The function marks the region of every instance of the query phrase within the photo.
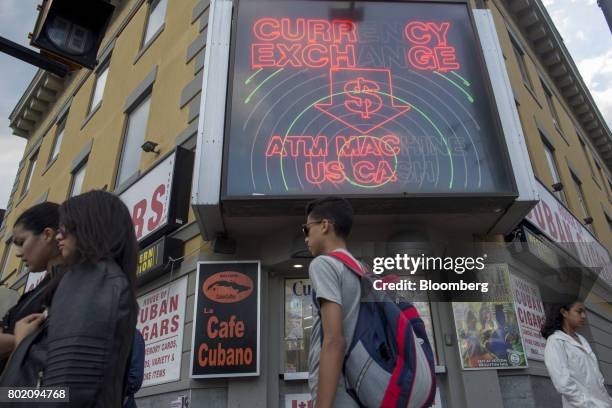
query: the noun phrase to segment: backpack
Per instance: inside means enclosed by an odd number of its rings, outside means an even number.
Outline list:
[[[436,380],[434,366],[433,352],[426,333],[425,326],[415,306],[407,302],[396,302],[383,292],[375,291],[372,286],[373,280],[367,269],[342,252],[337,251],[326,254],[339,260],[359,277],[362,295],[366,295],[369,301],[361,301],[355,331],[344,360],[343,369],[347,392],[364,408],[402,408],[406,407],[415,408],[428,407],[433,404],[436,392]]]

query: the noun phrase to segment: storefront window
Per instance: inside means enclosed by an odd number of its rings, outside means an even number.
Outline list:
[[[309,279],[305,278],[303,279],[285,279],[284,291],[285,295],[284,324],[283,342],[284,354],[284,372],[308,372],[308,352],[310,345],[310,339],[313,321],[312,317],[311,284]]]
[[[284,291],[285,295],[284,322],[283,344],[284,350],[284,372],[288,373],[295,372],[308,372],[308,353],[310,345],[310,337],[312,329],[312,309],[311,286],[310,280],[306,278],[299,279],[285,279]],[[428,302],[415,302],[414,304],[425,324],[427,335],[434,353],[434,360],[436,364],[438,360],[434,340],[434,336],[430,306]]]

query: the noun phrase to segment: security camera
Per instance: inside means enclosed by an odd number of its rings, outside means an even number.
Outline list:
[[[150,141],[147,141],[143,143],[141,147],[143,151],[148,153],[152,152],[157,154],[161,153],[159,149],[156,150],[158,143]]]

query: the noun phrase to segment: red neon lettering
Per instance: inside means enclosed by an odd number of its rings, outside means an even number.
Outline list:
[[[147,206],[147,200],[143,199],[133,206],[132,218],[135,228],[135,233],[138,240],[142,236],[144,224],[144,216],[146,212]]]
[[[335,43],[341,43],[344,37],[346,37],[347,42],[351,42],[353,43],[357,42],[357,31],[354,22],[347,20],[333,20],[334,40]]]
[[[301,157],[327,157],[328,153],[328,141],[326,136],[319,136],[315,137],[311,136],[288,136],[283,139],[278,135],[274,135],[270,140],[266,149],[266,157],[280,156],[285,157],[289,154],[294,158]]]
[[[336,137],[336,152],[338,157],[355,157],[378,156],[382,156],[393,157],[400,153],[400,139],[395,135],[385,135],[379,139],[371,136],[365,137],[352,136],[348,138],[340,135]]]
[[[392,157],[399,154],[401,150],[400,146],[401,143],[399,138],[395,135],[386,135],[381,138],[382,141],[381,146],[382,152],[385,156]]]
[[[380,185],[388,181],[396,181],[397,178],[389,163],[385,160],[380,161],[377,168],[373,162],[365,160],[354,163],[353,169],[354,177],[356,181],[362,184]]]
[[[445,46],[447,41],[447,33],[450,26],[450,22],[444,22],[437,26],[434,22],[428,23],[428,27],[433,33],[437,37],[437,46]]]
[[[259,68],[272,67],[276,66],[276,61],[274,58],[274,48],[273,44],[252,44],[252,68]]]
[[[302,63],[296,54],[300,50],[301,46],[300,44],[291,44],[290,46],[280,43],[276,45],[281,55],[281,57],[276,66],[283,67],[289,63],[294,67],[302,67]]]
[[[356,180],[360,183],[365,184],[373,184],[375,180],[375,175],[373,174],[375,167],[373,163],[369,161],[358,161],[353,167],[354,176]]]
[[[149,231],[155,230],[159,224],[161,220],[163,213],[164,208],[162,203],[159,199],[164,196],[166,191],[165,184],[160,184],[154,192],[151,202],[151,210],[155,213],[156,217],[149,218],[147,225]]]
[[[302,57],[304,64],[311,68],[319,68],[324,67],[329,64],[329,58],[325,55],[329,52],[326,47],[320,44],[308,44],[304,49],[302,53]],[[314,55],[316,53],[320,54],[317,59]]]
[[[355,67],[356,63],[354,45],[344,45],[344,49],[343,51],[340,49],[341,45],[332,45],[330,49],[331,51],[331,65],[333,68],[344,67]],[[341,64],[341,62],[345,62],[345,65]]]
[[[412,21],[405,26],[404,33],[407,40],[417,45],[422,45],[445,46],[447,41],[447,33],[450,27],[450,22],[444,22],[439,25],[433,22]],[[434,36],[436,37],[436,44],[430,44]]]
[[[428,22],[417,21],[408,23],[405,27],[404,32],[405,38],[415,45],[408,51],[408,59],[413,67],[420,70],[438,70],[442,72],[457,70],[461,68],[457,61],[455,48],[451,46],[447,46],[447,34],[450,27],[450,22],[444,22],[438,25],[433,22]]]
[[[300,136],[287,136],[284,143],[289,145],[290,155],[295,158],[299,156],[303,157],[307,157],[306,147],[304,137]],[[300,147],[301,149],[301,155],[300,152]]]
[[[274,18],[267,17],[257,20],[253,25],[253,33],[255,38],[261,41],[271,41],[280,40],[296,42],[306,39],[311,43],[329,43],[333,41],[335,43],[341,43],[345,41],[352,43],[357,43],[357,31],[355,23],[349,20],[336,20],[308,19],[300,18],[292,19],[288,17],[284,17],[280,19]]]
[[[408,23],[405,27],[404,33],[406,38],[407,39],[414,44],[420,45],[424,45],[429,44],[432,38],[431,34],[428,33],[428,27],[426,23],[418,21]],[[419,35],[419,31],[423,33]]]
[[[336,184],[343,182],[346,178],[343,164],[337,161],[332,161],[328,162],[318,161],[316,164],[316,169],[312,162],[307,162],[305,165],[305,173],[306,181],[312,184],[318,185],[326,181]]]
[[[332,182],[330,183],[337,184],[342,182],[347,178],[344,171],[344,167],[342,163],[335,161],[331,162],[327,163],[327,170],[326,177],[327,181]]]
[[[285,157],[287,156],[287,152],[284,148],[282,139],[279,135],[274,135],[270,140],[266,149],[266,154],[265,152],[266,157],[280,156]]]
[[[331,42],[331,34],[330,36],[331,27],[330,22],[326,20],[312,20],[308,19],[308,40],[310,43],[319,41],[324,42]]]
[[[336,151],[338,157],[358,157],[359,153],[358,138],[354,136],[347,138],[340,135],[336,137]]]
[[[312,184],[320,184],[326,181],[335,184],[343,182],[346,177],[344,174],[344,165],[336,160],[328,162],[318,161],[315,166],[312,162],[307,162],[305,167],[306,173],[306,181]]]
[[[255,43],[251,45],[252,59],[252,69],[259,68],[274,67],[279,68],[289,65],[296,68],[301,68],[305,66],[311,68],[319,68],[324,67],[330,64],[330,54],[332,67],[355,67],[355,52],[354,45],[331,45],[329,48],[320,44],[310,44],[305,46],[299,43],[289,44],[280,43],[270,44]]]
[[[376,184],[382,184],[388,181],[394,182],[398,180],[388,161],[383,160],[379,162],[377,171],[375,181],[376,179]]]
[[[434,57],[431,53],[431,51],[428,47],[422,46],[413,46],[408,52],[408,59],[412,66],[417,69],[422,70],[436,70],[436,65]]]
[[[311,184],[322,184],[325,180],[325,162],[320,162],[320,161],[316,163],[316,174],[312,164],[314,163],[308,162],[305,165],[305,173],[306,181]]]
[[[302,18],[297,18],[295,21],[295,31],[291,32],[291,18],[281,18],[281,25],[282,35],[284,39],[291,41],[299,41],[304,39],[306,30],[305,20]]]
[[[254,23],[253,28],[253,32],[255,37],[260,40],[265,41],[272,41],[278,39],[280,35],[279,26],[278,20],[273,18],[261,18]]]
[[[456,61],[456,55],[454,47],[435,47],[434,51],[436,58],[436,64],[439,71],[444,72],[455,70],[460,70],[460,65]]]
[[[327,157],[328,153],[328,139],[324,136],[318,136],[313,139],[312,147],[310,149],[310,156],[319,157]]]

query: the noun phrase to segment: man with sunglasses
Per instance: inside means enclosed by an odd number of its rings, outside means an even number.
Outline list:
[[[305,241],[311,253],[316,258],[310,263],[309,274],[313,290],[313,321],[309,354],[309,384],[312,397],[316,408],[358,407],[358,405],[346,391],[342,368],[346,350],[352,339],[358,317],[360,296],[360,283],[358,277],[337,259],[326,255],[332,252],[340,251],[352,257],[345,247],[353,223],[353,209],[347,200],[337,197],[327,197],[310,202],[306,207],[307,221],[302,227],[305,237]]]

